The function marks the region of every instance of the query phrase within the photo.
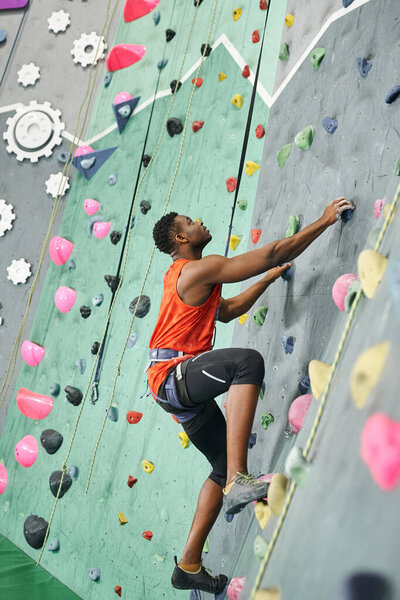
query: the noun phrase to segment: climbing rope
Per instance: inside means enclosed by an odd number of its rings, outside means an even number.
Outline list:
[[[59,209],[67,180],[72,164],[70,159],[78,145],[79,140],[83,134],[87,119],[92,98],[98,73],[95,69],[95,75],[92,84],[92,72],[95,65],[92,64],[89,69],[89,75],[87,88],[79,110],[72,142],[69,150],[68,157],[63,169],[56,196],[54,201],[51,215],[49,225],[42,248],[39,260],[38,267],[31,286],[24,315],[15,340],[2,384],[0,390],[1,399],[0,404],[1,408],[6,397],[11,382],[15,367],[22,335],[37,282],[41,269],[45,253],[53,225]],[[106,12],[106,18],[98,42],[96,52],[98,54],[101,40],[107,26],[107,31],[104,37],[108,38],[109,32],[119,0],[116,0],[114,8],[109,22],[109,13],[112,0],[108,0]],[[79,137],[77,137],[79,125],[83,108],[87,99],[88,99],[86,110],[84,114],[82,125],[79,132]]]
[[[304,458],[307,459],[311,446],[313,442],[322,418],[331,384],[333,378],[345,344],[352,322],[360,300],[363,294],[361,287],[355,297],[333,361],[325,387],[320,399],[320,405],[303,453]],[[292,480],[289,490],[286,495],[285,502],[261,565],[251,593],[250,600],[254,600],[256,591],[259,589],[262,579],[284,522],[296,488],[296,483]],[[400,184],[396,191],[375,245],[374,250],[378,251],[385,233],[390,223],[400,196]]]

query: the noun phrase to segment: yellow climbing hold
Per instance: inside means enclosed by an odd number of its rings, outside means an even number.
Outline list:
[[[379,284],[382,279],[386,269],[387,264],[387,260],[383,255],[376,251],[371,249],[366,249],[361,252],[358,258],[358,268],[361,286],[362,289],[367,298],[372,298],[374,295]]]
[[[239,236],[232,234],[231,233],[229,245],[232,251],[235,251],[237,247],[241,240],[241,239]]]
[[[324,390],[331,366],[323,362],[316,360],[312,360],[309,364],[309,374],[311,386],[311,390],[314,397],[318,400],[323,391]]]
[[[286,14],[285,19],[285,24],[287,27],[291,27],[293,24],[295,19],[294,15],[290,14]]]
[[[242,15],[242,10],[239,6],[239,8],[234,9],[233,14],[233,20],[235,21],[239,20]]]
[[[350,384],[351,394],[354,402],[359,409],[363,408],[370,392],[377,385],[383,370],[388,354],[390,343],[389,341],[385,341],[368,349],[358,356],[351,373]]]
[[[243,95],[237,94],[232,97],[232,104],[234,104],[237,108],[241,108],[243,104],[243,100],[244,101],[242,96]]]
[[[142,462],[142,466],[145,472],[151,474],[154,469],[154,464],[151,462],[147,460],[143,460]]]
[[[193,220],[201,222],[202,221],[198,218],[196,218]]]
[[[280,600],[280,592],[278,588],[274,586],[275,587],[271,587],[262,589],[256,591],[254,598],[254,600]]]
[[[179,433],[178,432],[178,436],[183,447],[183,448],[187,448],[189,446],[190,442],[188,435],[184,431]]]
[[[119,523],[122,525],[128,523],[127,519],[126,518],[123,513],[124,512],[119,512],[118,515]]]
[[[238,317],[238,319],[240,324],[243,325],[247,319],[248,317],[248,315],[246,314],[244,314]]]
[[[219,72],[218,77],[219,77],[219,81],[223,81],[226,77],[227,79],[227,75],[225,73],[221,72]]]
[[[254,174],[260,167],[260,165],[252,161],[247,161],[245,164],[245,173],[250,176]]]
[[[287,477],[281,473],[277,473],[273,475],[270,483],[268,491],[268,503],[271,510],[274,515],[277,516],[279,515],[284,504],[289,481]]]
[[[271,509],[268,504],[265,503],[261,500],[256,502],[254,509],[257,520],[263,531],[271,515]]]

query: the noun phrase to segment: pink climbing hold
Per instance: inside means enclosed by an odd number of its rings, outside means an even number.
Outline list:
[[[333,299],[338,308],[343,312],[345,311],[345,298],[347,294],[350,284],[354,281],[358,280],[358,276],[356,274],[348,273],[339,277],[335,282],[332,289],[332,293]]]
[[[85,199],[84,204],[84,209],[87,215],[91,216],[92,215],[96,213],[100,206],[100,202],[96,200],[88,198],[89,199]]]
[[[289,409],[288,418],[289,424],[291,429],[294,434],[296,434],[300,431],[302,427],[309,407],[312,399],[312,394],[306,394],[298,397],[293,401]]]
[[[96,238],[101,239],[102,239],[107,236],[111,227],[111,222],[95,222],[93,226],[93,233]]]
[[[73,250],[74,244],[68,240],[62,237],[58,236],[54,236],[51,240],[49,244],[49,253],[51,258],[56,265],[63,265],[69,258]]]
[[[377,199],[374,204],[374,214],[376,219],[378,219],[386,201],[386,198],[382,198],[384,199]]]
[[[32,342],[28,340],[24,340],[21,346],[21,354],[24,361],[30,366],[36,366],[40,363],[44,356],[45,352],[45,348]]]
[[[361,437],[361,455],[368,467],[375,482],[378,486],[387,491],[394,489],[400,480],[400,421],[396,421],[392,419],[387,415],[383,413],[375,413],[368,418],[365,424]]]
[[[146,46],[142,45],[128,44],[118,44],[111,49],[106,60],[106,66],[108,71],[114,71],[131,66],[142,59],[146,51]]]
[[[4,464],[0,463],[0,494],[2,494],[6,488],[7,484],[8,477],[7,470]]]
[[[115,105],[126,102],[129,100],[133,99],[133,97],[127,92],[119,92],[115,97],[113,101],[114,106]]]
[[[158,4],[160,0],[126,0],[124,8],[124,19],[127,23],[142,17],[151,12]]]
[[[53,407],[54,401],[52,397],[46,396],[32,391],[26,388],[20,388],[16,395],[16,400],[18,408],[23,415],[29,418],[40,420],[46,417],[51,411]]]
[[[254,244],[256,244],[258,241],[262,233],[260,229],[252,229],[251,232],[251,237]]]
[[[74,153],[74,156],[80,156],[91,153],[95,151],[91,146],[85,145],[80,145],[82,146],[78,146]]]
[[[230,177],[226,179],[226,185],[228,192],[232,192],[236,189],[237,185],[237,179],[234,177]]]
[[[31,435],[26,435],[16,444],[14,452],[15,452],[15,457],[18,463],[23,467],[27,468],[33,465],[36,460],[38,453],[38,445],[37,441],[35,437]]]
[[[226,593],[229,600],[239,600],[240,593],[245,583],[245,577],[235,577],[233,578],[232,578],[227,589]]]
[[[57,290],[55,294],[55,303],[60,312],[65,313],[69,311],[73,306],[76,299],[77,292],[71,288],[64,286],[60,286]]]

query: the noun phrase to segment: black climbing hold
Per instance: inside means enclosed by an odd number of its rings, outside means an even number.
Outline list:
[[[104,278],[112,292],[115,292],[116,288],[117,289],[119,282],[119,278],[115,276],[109,275],[105,275]]]
[[[86,319],[90,316],[91,312],[91,311],[90,307],[83,305],[80,308],[80,312],[82,317],[85,319]]]
[[[400,95],[400,85],[398,85],[391,88],[386,97],[385,100],[386,103],[389,104],[393,103]]]
[[[352,204],[352,208],[346,210],[341,214],[341,218],[342,222],[346,223],[347,222],[353,217],[354,212],[356,208],[354,204]]]
[[[56,497],[60,483],[62,474],[62,470],[59,470],[52,472],[49,479],[50,489],[55,498]],[[68,490],[72,484],[72,480],[69,474],[66,472],[63,480],[59,496],[60,499]]]
[[[36,515],[30,515],[25,519],[24,524],[24,536],[27,542],[32,548],[39,549],[43,546],[44,541],[48,524],[46,520]]]
[[[142,318],[147,315],[150,309],[150,299],[147,295],[142,295],[140,298],[139,304],[136,312],[136,316],[140,318]],[[129,309],[131,313],[133,313],[135,309],[136,305],[138,301],[138,297],[137,297],[132,300],[132,301],[129,306]]]
[[[145,168],[147,167],[150,162],[151,158],[151,156],[146,154],[142,156],[142,163]]]
[[[91,353],[94,355],[96,355],[98,353],[100,345],[98,341],[95,341],[92,345],[91,349]]]
[[[183,126],[181,122],[178,118],[173,117],[169,119],[168,118],[166,126],[168,134],[172,137],[175,135],[180,134],[183,130]]]
[[[112,244],[116,245],[120,240],[122,236],[122,233],[118,231],[114,230],[110,233],[110,237]]]
[[[52,429],[46,429],[41,433],[40,440],[42,445],[48,454],[52,455],[59,449],[62,444],[63,440],[62,434]]]
[[[83,397],[82,393],[79,389],[72,386],[67,386],[63,389],[66,393],[68,402],[69,402],[75,406],[78,406],[81,402]]]
[[[200,6],[202,4],[203,0],[194,0],[194,4],[195,8],[196,6]]]
[[[372,62],[362,57],[358,57],[356,61],[356,65],[361,77],[366,78],[372,66]]]
[[[174,93],[176,89],[176,92],[180,89],[181,85],[182,85],[180,81],[179,82],[176,80],[172,80],[170,84],[171,92]]]
[[[212,50],[212,46],[209,44],[202,44],[201,47],[201,55],[205,54],[203,55],[206,57],[208,57],[210,54]]]
[[[334,597],[335,600],[363,600],[368,598],[368,600],[389,600],[394,597],[392,594],[392,587],[388,580],[381,574],[367,571],[363,572],[356,572],[347,577],[341,584],[340,589]]]
[[[145,214],[151,209],[151,205],[146,201],[144,200],[140,202],[140,208],[142,213]]]
[[[109,72],[105,75],[104,80],[104,87],[108,87],[112,79],[113,75],[113,73],[111,72]]]
[[[59,395],[60,391],[60,386],[58,383],[54,383],[50,385],[50,395],[56,397]]]
[[[176,32],[174,30],[170,29],[166,29],[166,33],[165,31],[166,37],[166,41],[169,42],[173,39],[176,34]]]
[[[251,450],[256,443],[257,439],[257,433],[251,433],[249,439],[248,446],[249,450],[250,448]]]
[[[310,389],[310,379],[308,375],[307,375],[302,379],[301,379],[298,385],[298,389],[301,394],[303,394],[303,395],[308,393]]]

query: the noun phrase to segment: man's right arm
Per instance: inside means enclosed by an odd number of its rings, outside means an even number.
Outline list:
[[[302,230],[290,237],[275,241],[258,249],[230,258],[226,258],[219,255],[209,255],[194,263],[197,281],[208,284],[219,283],[235,283],[263,273],[269,269],[294,259],[300,254],[331,225],[335,223],[343,211],[355,207],[343,198],[339,198],[328,205],[323,214],[319,219]]]

